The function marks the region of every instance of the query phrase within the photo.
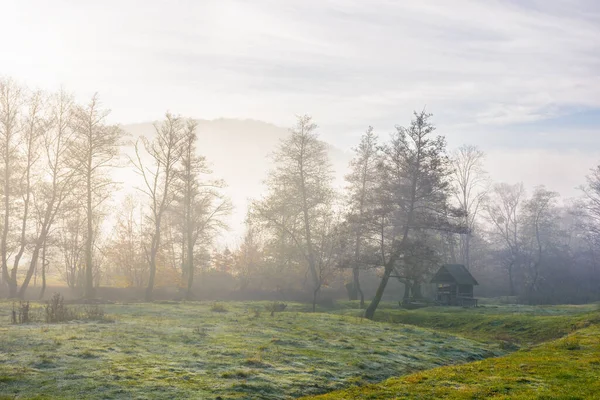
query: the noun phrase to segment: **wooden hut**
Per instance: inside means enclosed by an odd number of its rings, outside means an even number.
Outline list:
[[[437,272],[430,282],[436,285],[436,292],[435,297],[436,303],[443,305],[460,306],[477,306],[477,300],[473,296],[473,286],[479,284],[463,264],[444,264]]]

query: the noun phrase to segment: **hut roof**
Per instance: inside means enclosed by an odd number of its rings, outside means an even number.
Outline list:
[[[464,265],[460,264],[446,264],[442,266],[431,280],[430,283],[453,283],[463,285],[478,285],[478,283]]]

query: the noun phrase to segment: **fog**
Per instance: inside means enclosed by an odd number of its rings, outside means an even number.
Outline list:
[[[597,398],[600,388],[600,54],[600,3],[596,0],[393,1],[385,0],[212,0],[144,1],[0,0],[0,399],[287,399],[508,398],[512,399]]]

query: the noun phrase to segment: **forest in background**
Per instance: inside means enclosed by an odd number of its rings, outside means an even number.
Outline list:
[[[6,297],[46,296],[46,287],[62,285],[75,296],[90,299],[125,290],[142,301],[166,295],[182,298],[293,299],[317,302],[343,296],[360,301],[371,317],[384,295],[396,300],[426,298],[429,279],[442,263],[463,263],[479,281],[477,296],[513,296],[526,303],[582,303],[600,299],[600,273],[597,261],[600,235],[600,166],[591,166],[590,175],[581,177],[581,197],[569,202],[542,186],[526,188],[520,182],[493,182],[483,168],[485,154],[471,143],[449,151],[443,135],[436,132],[432,115],[424,111],[398,116],[407,120],[390,134],[380,135],[369,127],[354,148],[343,191],[336,188],[327,144],[320,140],[316,123],[308,116],[300,116],[272,155],[272,168],[264,178],[266,191],[250,203],[240,245],[219,249],[214,242],[225,229],[233,206],[225,194],[226,182],[216,178],[197,144],[200,132],[194,120],[169,113],[154,125],[154,136],[131,137],[121,127],[106,123],[109,112],[96,95],[85,104],[76,104],[69,92],[47,93],[32,90],[7,78],[0,80],[0,246],[2,294]],[[119,196],[127,183],[119,182],[120,170],[136,173],[136,195]],[[133,145],[134,152],[122,152]]]

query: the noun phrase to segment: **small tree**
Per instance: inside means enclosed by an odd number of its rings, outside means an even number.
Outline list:
[[[475,146],[467,145],[463,145],[453,153],[451,160],[453,169],[452,178],[454,192],[454,196],[463,215],[464,220],[464,224],[467,229],[465,233],[461,235],[460,248],[463,262],[467,269],[470,269],[471,265],[470,245],[477,217],[481,208],[482,203],[486,195],[488,183],[487,174],[483,168],[485,154]]]
[[[117,285],[123,287],[142,287],[147,283],[148,267],[143,249],[143,216],[140,205],[133,196],[128,196],[123,203],[123,207],[118,214],[115,230],[115,234],[108,247],[107,256],[114,268],[113,277],[117,279]]]
[[[72,148],[71,157],[76,163],[79,181],[85,192],[85,198],[83,204],[85,211],[86,226],[85,247],[85,273],[84,298],[94,298],[94,263],[93,256],[95,239],[94,234],[96,230],[94,224],[100,216],[100,207],[111,195],[115,184],[110,177],[109,168],[115,167],[123,132],[117,125],[106,125],[106,119],[111,110],[101,110],[101,104],[96,93],[86,105],[76,107],[74,112],[73,125],[76,136]]]
[[[85,276],[84,254],[85,250],[85,223],[83,215],[83,210],[77,205],[73,205],[73,198],[67,199],[66,211],[60,215],[60,219],[57,228],[57,236],[56,245],[62,257],[62,261],[64,268],[61,274],[63,279],[69,288],[83,287]]]
[[[322,283],[319,271],[319,262],[315,240],[315,232],[322,229],[322,225],[326,225],[332,202],[333,192],[331,187],[332,171],[328,158],[326,144],[320,141],[316,132],[317,125],[313,123],[310,116],[300,116],[295,127],[290,130],[290,136],[283,141],[274,155],[275,168],[271,172],[267,181],[268,193],[263,199],[253,204],[252,213],[254,219],[261,222],[274,234],[283,234],[291,239],[307,266],[312,281],[312,291],[316,298]]]
[[[351,172],[346,176],[348,199],[348,205],[349,211],[347,216],[348,228],[353,232],[353,256],[351,260],[353,279],[352,283],[351,300],[357,300],[360,296],[360,307],[364,309],[364,295],[361,289],[359,275],[360,269],[365,266],[364,261],[364,254],[372,239],[375,222],[376,193],[378,182],[378,165],[380,161],[380,157],[377,146],[377,138],[373,132],[373,128],[369,127],[366,132],[361,138],[359,145],[354,149],[354,157],[350,163]]]
[[[65,200],[73,189],[75,175],[78,171],[73,168],[70,157],[73,144],[73,133],[68,124],[71,113],[72,98],[64,92],[60,92],[55,97],[53,103],[53,128],[45,131],[43,139],[43,144],[48,180],[38,183],[34,192],[34,201],[37,205],[37,234],[34,241],[28,269],[18,294],[22,298],[35,271],[40,257],[40,253],[44,250],[50,233],[59,214],[63,209]]]
[[[224,185],[223,181],[204,179],[204,177],[212,172],[208,167],[205,157],[197,155],[196,145],[197,139],[197,121],[188,120],[186,126],[182,143],[183,150],[178,171],[177,191],[175,200],[174,209],[180,218],[179,229],[181,233],[182,245],[181,249],[182,269],[182,276],[186,285],[186,298],[191,298],[191,292],[194,280],[195,260],[195,254],[199,245],[208,245],[212,240],[219,230],[226,228],[223,217],[231,213],[231,204],[219,191]]]
[[[140,190],[148,197],[150,208],[149,222],[152,228],[150,245],[145,247],[145,253],[149,268],[148,284],[145,297],[147,301],[152,300],[157,266],[157,259],[161,246],[162,223],[165,214],[175,199],[175,184],[177,177],[177,166],[183,156],[185,135],[182,118],[166,112],[165,120],[160,124],[154,124],[156,135],[152,141],[144,137],[140,138],[143,148],[149,157],[149,162],[143,162],[140,144],[139,140],[135,146],[136,158],[131,161],[136,170],[143,177],[143,186]]]
[[[522,209],[525,202],[525,190],[522,183],[513,185],[503,183],[494,185],[490,194],[489,198],[485,207],[488,218],[492,226],[491,232],[502,244],[505,255],[504,264],[508,274],[510,295],[514,296],[516,292],[514,279],[515,271],[519,266],[522,247]]]
[[[20,86],[10,79],[0,79],[0,170],[1,176],[0,181],[2,197],[2,229],[0,239],[0,254],[3,279],[9,287],[9,297],[15,297],[17,293],[16,269],[12,269],[9,274],[8,262],[11,244],[9,235],[11,231],[13,210],[15,205],[14,199],[17,185],[16,180],[20,162],[19,146],[20,142],[22,105],[24,100],[24,91]]]
[[[526,237],[524,241],[527,253],[526,259],[527,265],[527,277],[526,286],[527,294],[530,299],[534,292],[537,291],[542,267],[545,261],[546,254],[549,247],[556,243],[555,236],[558,229],[558,221],[560,217],[556,206],[556,202],[558,198],[558,193],[548,190],[542,186],[537,186],[530,199],[526,201],[523,208],[525,229]]]
[[[234,274],[237,278],[239,282],[239,286],[242,291],[248,288],[252,282],[260,280],[260,267],[265,264],[265,259],[261,241],[260,241],[258,229],[249,221],[246,222],[246,230],[242,242],[234,253]]]

